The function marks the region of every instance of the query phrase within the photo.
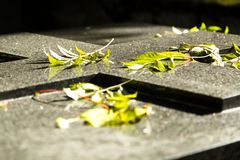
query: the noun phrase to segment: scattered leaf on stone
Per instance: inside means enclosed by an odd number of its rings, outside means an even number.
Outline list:
[[[185,52],[190,54],[191,58],[199,62],[210,63],[213,65],[215,65],[223,67],[227,65],[233,66],[234,68],[239,69],[240,69],[240,49],[237,44],[233,43],[232,42],[232,47],[234,51],[234,53],[230,53],[222,54],[219,53],[219,48],[215,46],[217,45],[212,44],[208,44],[194,45],[184,44],[180,45],[179,49],[181,52]]]
[[[213,65],[224,67],[226,65],[230,65],[238,69],[240,69],[240,49],[237,44],[233,43],[233,48],[235,52],[234,53],[220,54],[219,49],[215,44],[203,44],[195,45],[183,43],[178,47],[173,47],[172,46],[171,51],[155,52],[146,52],[137,56],[130,61],[126,62],[122,62],[123,66],[127,68],[130,71],[132,71],[136,73],[136,71],[140,71],[146,69],[147,69],[155,73],[174,70],[177,67],[182,65],[187,64],[190,62],[195,62],[210,63]]]
[[[60,54],[53,51],[54,50],[49,49],[48,53],[46,50],[44,52],[47,56],[50,64],[49,79],[53,78],[55,75],[59,73],[63,70],[70,67],[72,68],[77,67],[83,65],[87,65],[92,63],[96,63],[100,61],[102,61],[106,63],[106,64],[113,63],[112,61],[108,60],[108,59],[110,55],[110,51],[111,50],[107,49],[104,54],[103,50],[105,49],[112,43],[114,39],[112,39],[108,44],[103,47],[92,52],[85,52],[76,46],[75,51],[77,52],[73,52],[72,49],[68,50],[58,45],[58,47]]]
[[[146,52],[136,57],[130,61],[126,62],[122,62],[123,65],[131,71],[138,71],[143,69],[147,69],[155,73],[158,72],[162,72],[172,70],[176,67],[180,65],[182,65],[189,61],[191,61],[189,54],[187,54],[177,51],[165,51],[163,52]]]
[[[230,27],[226,26],[224,32],[223,29],[221,27],[217,26],[208,26],[203,22],[202,22],[200,27],[195,26],[189,29],[186,29],[182,31],[179,29],[175,27],[172,27],[173,34],[174,33],[180,35],[180,34],[184,34],[190,32],[197,32],[201,30],[202,31],[206,31],[215,32],[222,31],[226,34],[230,33],[229,32],[229,28]]]
[[[205,44],[195,45],[185,44],[181,44],[179,48],[180,51],[186,53],[187,53],[195,60],[200,62],[211,63],[215,65],[222,66],[224,66],[224,64],[221,57],[219,53],[219,49],[213,44]]]
[[[208,26],[203,22],[202,22],[200,27],[195,26],[190,29],[189,28],[189,32],[196,32],[200,30],[204,31],[208,31],[213,32],[223,31],[223,29],[221,27],[217,26]],[[224,32],[226,34],[230,33],[229,32],[229,28],[230,27],[226,26]]]
[[[137,92],[133,93],[128,93],[122,86],[132,80],[130,80],[120,84],[108,87],[109,88],[103,88],[94,84],[90,83],[79,83],[71,85],[69,88],[63,88],[66,95],[76,101],[87,100],[91,102],[95,106],[90,108],[79,114],[78,120],[83,120],[88,124],[94,127],[110,126],[115,125],[128,124],[135,123],[141,119],[144,116],[148,115],[150,112],[150,107],[139,107],[134,99],[137,97]],[[60,117],[56,119],[56,126],[60,128],[68,128],[70,123],[75,122],[76,118],[70,120]]]
[[[79,66],[83,64],[85,65],[88,64],[97,62],[102,60],[107,61],[107,60],[110,55],[110,51],[108,48],[105,53],[101,52],[108,47],[113,41],[115,39],[112,39],[107,45],[95,51],[91,52],[85,52],[79,48],[77,47],[76,46],[76,51],[77,53],[72,52],[70,48],[70,50],[68,50],[58,45],[58,48],[61,54],[59,54],[49,49],[49,52],[44,51],[47,56],[51,66],[65,65],[69,67],[70,66]]]

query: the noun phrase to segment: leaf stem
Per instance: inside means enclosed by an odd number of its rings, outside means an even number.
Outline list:
[[[110,86],[110,87],[99,90],[96,92],[103,92],[117,88],[119,88],[119,87],[132,81],[132,79],[128,80],[122,83],[112,86]]]
[[[109,46],[114,40],[114,38],[112,38],[110,42],[108,44],[97,50],[89,53],[87,54],[93,54],[97,52],[101,51]]]

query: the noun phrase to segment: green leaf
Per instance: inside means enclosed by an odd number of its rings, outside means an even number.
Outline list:
[[[203,22],[202,21],[200,28],[198,29],[203,30],[207,30],[206,24]]]
[[[103,60],[107,60],[109,58],[110,54],[110,49],[107,49],[105,54],[104,54],[102,58]]]
[[[70,88],[63,88],[64,92],[70,97],[78,102],[78,101],[83,100],[92,102],[96,106],[91,106],[95,108],[88,109],[81,113],[78,118],[69,119],[59,118],[56,121],[56,125],[60,128],[68,128],[70,123],[74,122],[79,121],[79,118],[94,127],[111,126],[115,125],[128,124],[137,122],[144,116],[148,115],[149,111],[149,107],[141,108],[136,105],[136,101],[134,100],[137,96],[137,92],[130,94],[127,93],[121,86],[131,81],[130,80],[119,84],[102,89],[102,88],[94,84],[81,82],[76,84],[71,85]],[[83,98],[83,99],[79,98],[86,95],[88,94],[87,99]],[[67,110],[74,105],[68,105],[66,110]],[[75,103],[74,106],[79,104],[81,105],[86,103]]]
[[[129,99],[133,99],[136,98],[138,93],[136,92],[133,94],[127,94],[125,95],[121,93],[117,92],[113,92],[113,94],[109,94],[107,98],[108,102],[113,106],[118,109],[128,108],[129,104]]]
[[[155,73],[157,72],[155,71],[160,72],[166,71],[170,69],[171,71],[175,66],[176,68],[176,63],[173,63],[175,61],[173,60],[178,60],[178,62],[182,61],[183,63],[177,63],[179,65],[184,63],[185,60],[189,60],[190,59],[188,54],[186,54],[176,51],[165,51],[163,52],[146,52],[140,55],[139,55],[131,61],[127,62],[122,62],[122,64],[126,67],[131,70],[139,70],[143,68],[147,68],[151,70],[151,71]]]
[[[233,62],[232,65],[234,68],[239,69],[240,69],[240,62]]]
[[[75,48],[76,50],[79,54],[79,56],[82,56],[87,54],[82,50],[79,48],[77,47]]]
[[[82,65],[83,60],[81,56],[80,57],[80,53],[78,57],[78,58],[74,60],[73,65],[74,66],[78,66]]]
[[[137,122],[138,118],[134,110],[130,109],[132,110],[129,109],[127,110],[126,110],[123,112],[119,112],[119,114],[118,114],[120,118],[120,121],[125,124],[133,123]]]
[[[189,32],[195,32],[199,31],[198,27],[196,25],[194,28],[193,26],[190,30],[189,28]]]
[[[206,30],[215,32],[218,31],[222,31],[222,28],[218,26],[210,26],[206,28],[208,29]]]
[[[136,117],[141,118],[147,114],[147,109],[145,108],[135,107],[134,110]]]
[[[114,114],[112,110],[109,110],[101,108],[93,108],[95,109],[90,109],[80,114],[80,118],[82,119],[94,127],[100,127],[108,124],[115,118],[116,114]]]
[[[53,57],[49,54],[48,55],[48,59],[49,61],[51,66],[57,66],[65,64],[64,63],[64,61],[58,60]]]
[[[230,53],[228,54],[221,55],[221,57],[223,61],[227,61],[238,57],[235,55],[236,54]]]
[[[240,49],[236,43],[232,43],[233,47],[236,52],[236,53],[240,54]]]
[[[109,65],[109,60],[108,59],[110,55],[110,49],[107,49],[105,53],[102,58],[103,62],[107,65]]]
[[[157,60],[156,59],[155,63],[150,67],[156,70],[161,72],[166,71],[166,68],[161,61]]]
[[[174,63],[174,59],[175,58],[171,57],[169,62],[168,63],[168,68],[172,70],[176,67],[176,64]]]
[[[229,32],[229,28],[230,27],[226,26],[224,32],[224,34],[228,34]]]

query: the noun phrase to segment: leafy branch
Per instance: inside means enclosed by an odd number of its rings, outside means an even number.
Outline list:
[[[49,49],[48,53],[44,48],[44,52],[47,56],[50,64],[49,69],[49,79],[53,78],[56,75],[62,71],[67,68],[72,68],[74,73],[79,74],[81,73],[81,68],[77,67],[79,66],[86,65],[103,61],[105,64],[114,63],[108,59],[110,55],[110,49],[107,49],[109,46],[114,40],[113,38],[107,45],[103,46],[103,47],[91,52],[85,52],[76,46],[75,51],[74,53],[71,48],[68,50],[58,45],[58,50],[59,48],[60,53],[57,53],[50,49]],[[105,53],[102,51],[106,49]]]
[[[113,38],[108,44],[103,47],[92,52],[85,52],[79,48],[77,47],[74,49],[78,52],[76,53],[72,52],[72,49],[68,50],[58,45],[58,48],[61,54],[59,54],[50,49],[49,48],[49,52],[45,51],[43,52],[47,55],[51,66],[53,66],[66,65],[67,67],[76,66],[85,65],[98,62],[102,60],[107,63],[109,62],[108,59],[108,58],[110,55],[110,51],[108,48],[104,54],[103,51],[103,50],[107,48],[114,40]]]
[[[69,97],[76,101],[87,100],[93,104],[94,106],[79,114],[79,116],[74,118],[67,119],[60,117],[56,119],[56,126],[59,128],[68,128],[71,123],[82,120],[88,124],[92,125],[94,127],[109,126],[125,124],[135,123],[145,116],[151,113],[151,107],[147,106],[143,107],[139,107],[134,99],[137,97],[137,92],[131,94],[127,93],[125,89],[122,86],[125,84],[130,82],[131,80],[106,88],[101,88],[101,87],[91,83],[79,83],[72,85],[68,88],[64,88],[63,90],[66,94]],[[68,105],[64,110],[69,110],[70,108]]]
[[[190,63],[191,62],[195,62],[210,63],[213,65],[215,65],[223,67],[226,65],[230,65],[236,68],[236,69],[240,69],[240,50],[238,46],[234,42],[232,47],[233,53],[220,54],[219,52],[219,48],[214,44],[207,44],[193,45],[184,43],[177,47],[173,47],[172,46],[171,51],[155,52],[146,52],[134,58],[130,61],[126,62],[122,62],[123,66],[127,68],[130,71],[136,72],[139,71],[146,69],[150,70],[151,72],[156,73],[174,70],[176,67],[185,65]]]

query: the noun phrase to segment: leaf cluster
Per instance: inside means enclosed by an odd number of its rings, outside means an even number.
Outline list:
[[[101,88],[101,87],[91,83],[80,83],[72,85],[68,88],[63,88],[66,95],[76,101],[80,101],[86,99],[93,103],[95,106],[88,109],[81,113],[78,118],[84,121],[94,127],[109,126],[135,123],[148,114],[149,108],[145,107],[139,107],[134,99],[137,97],[137,92],[133,93],[127,93],[125,89],[121,86],[129,82],[129,81],[113,86],[106,88]],[[62,128],[66,128],[68,120],[60,118],[59,117],[56,121],[58,127]]]
[[[222,28],[218,26],[207,26],[203,21],[200,26],[201,27],[195,26],[189,29],[186,29],[182,31],[179,29],[175,27],[172,27],[172,29],[173,33],[178,34],[178,35],[187,33],[192,32],[204,31],[217,32],[222,32],[226,34],[230,33],[229,32],[229,27],[227,26],[226,25],[224,31],[223,28]]]
[[[65,65],[69,67],[70,66],[76,66],[85,65],[98,62],[102,60],[106,62],[108,62],[108,58],[110,55],[110,51],[108,48],[104,54],[102,51],[103,50],[109,46],[113,41],[115,39],[112,39],[107,45],[95,51],[91,52],[85,52],[79,48],[77,46],[75,49],[77,53],[72,52],[72,49],[68,50],[58,45],[58,48],[61,54],[59,54],[49,49],[49,52],[44,51],[47,56],[51,66],[54,66]]]
[[[130,61],[126,62],[122,62],[123,66],[127,68],[128,70],[133,71],[137,71],[147,69],[153,72],[154,73],[160,72],[169,71],[173,70],[175,67],[186,64],[187,62],[191,61],[191,57],[187,54],[177,51],[166,51],[162,52],[146,52],[134,58]]]
[[[45,49],[44,52],[47,55],[50,66],[49,77],[51,78],[55,76],[55,75],[59,73],[63,70],[67,68],[74,68],[79,66],[86,65],[99,62],[102,61],[106,64],[113,63],[112,61],[108,60],[108,59],[110,55],[110,49],[106,49],[109,45],[113,42],[114,39],[112,39],[108,44],[103,47],[92,52],[85,52],[81,49],[77,47],[75,47],[75,51],[71,51],[73,50],[71,49],[68,50],[58,45],[57,47],[58,47],[60,53],[57,53],[50,49],[49,49],[48,53]],[[104,53],[103,50],[105,49],[107,50]]]
[[[174,70],[176,67],[181,66],[193,62],[212,63],[210,64],[223,67],[227,65],[230,65],[238,69],[240,68],[240,50],[238,46],[234,42],[232,48],[233,53],[220,54],[219,48],[214,44],[203,44],[195,45],[183,43],[178,47],[172,47],[171,51],[155,52],[146,52],[134,58],[130,61],[126,62],[122,62],[123,66],[127,68],[130,71],[136,72],[142,70],[147,69],[154,73],[156,73]]]
[[[189,32],[196,32],[200,30],[205,31],[216,32],[221,31],[219,32],[224,32],[226,34],[230,33],[229,32],[229,27],[227,26],[226,25],[224,31],[221,27],[217,26],[208,26],[203,22],[202,22],[200,27],[195,26],[190,29],[189,28]]]
[[[232,66],[237,69],[240,69],[240,49],[237,44],[233,43],[232,42],[232,47],[231,51],[233,52],[228,53],[220,54],[219,48],[214,44],[205,44],[197,45],[181,44],[178,50],[188,53],[194,60],[199,62],[210,63],[213,65],[222,66],[220,67],[228,66]]]

